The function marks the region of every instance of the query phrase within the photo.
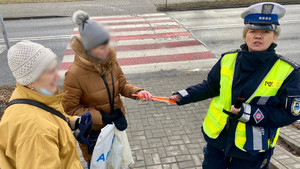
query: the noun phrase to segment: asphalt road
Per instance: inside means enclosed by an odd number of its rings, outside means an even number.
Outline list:
[[[224,52],[236,49],[243,43],[242,33],[243,27],[243,21],[240,15],[244,8],[234,8],[230,9],[206,10],[188,11],[176,12],[172,12],[166,13],[174,18],[180,23],[182,24],[192,32],[195,37],[201,41],[219,58]],[[286,5],[287,13],[285,17],[280,20],[281,26],[281,34],[277,42],[278,46],[277,48],[277,53],[289,58],[299,63],[300,63],[300,47],[299,49],[300,41],[300,12],[299,14],[300,5]]]
[[[40,19],[25,20],[21,20],[7,21],[5,22],[8,36],[9,36],[10,44],[13,45],[18,42],[22,40],[30,40],[41,44],[53,50],[53,52],[57,54],[59,61],[61,61],[64,54],[64,50],[65,50],[68,44],[70,37],[75,25],[71,21],[71,17],[66,17],[64,18]],[[7,49],[0,55],[0,86],[7,85],[14,85],[15,81],[8,67],[7,62]],[[0,49],[4,44],[2,34],[1,33],[0,44]]]
[[[193,11],[169,12],[168,14],[189,29],[195,37],[204,43],[217,57],[221,57],[221,53],[238,48],[243,43],[242,38],[243,21],[240,17],[243,8],[235,8],[233,9],[203,10]],[[65,50],[68,44],[74,25],[71,21],[71,17],[66,17],[62,18],[42,19],[5,21],[11,46],[12,45],[19,41],[28,39],[42,44],[47,47],[51,48],[58,56],[61,62]],[[300,47],[299,49],[300,41],[300,12],[299,14],[300,5],[287,5],[287,16],[281,20],[282,33],[278,41],[278,53],[290,58],[300,63]],[[8,68],[6,54],[7,56],[7,51],[1,52],[4,44],[2,36],[0,34],[0,86],[7,85],[13,85],[15,82]]]

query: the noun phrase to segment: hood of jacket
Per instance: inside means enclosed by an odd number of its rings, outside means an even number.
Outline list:
[[[116,54],[113,48],[110,48],[110,52],[108,57],[106,61],[104,62],[92,57],[88,55],[82,44],[82,41],[80,36],[75,36],[77,37],[74,37],[71,43],[71,47],[75,53],[74,65],[75,64],[76,64],[83,68],[88,70],[91,71],[99,72],[101,74],[108,74],[112,69],[115,64],[117,64],[117,61]]]

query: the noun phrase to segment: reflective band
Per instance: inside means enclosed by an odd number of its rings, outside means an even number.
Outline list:
[[[260,127],[256,126],[252,126],[253,134],[253,150],[262,150],[262,132]]]
[[[249,121],[250,119],[251,109],[251,105],[243,103],[244,111],[243,115],[238,119],[240,121],[245,123]]]
[[[257,105],[266,105],[266,104],[270,97],[259,97],[261,98],[257,101]]]
[[[183,97],[187,96],[188,94],[189,93],[185,90],[181,90],[177,92]]]

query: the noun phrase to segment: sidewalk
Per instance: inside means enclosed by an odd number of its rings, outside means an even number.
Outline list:
[[[202,147],[206,144],[201,133],[201,126],[209,104],[208,100],[180,107],[176,105],[169,105],[164,103],[140,102],[125,98],[124,103],[127,111],[128,127],[127,131],[135,162],[134,169],[162,169],[162,168],[166,169],[170,168],[175,169],[201,168],[203,159]],[[165,96],[169,96],[176,91],[200,82],[206,78],[208,72],[204,71],[196,73],[191,73],[173,70],[175,71],[170,71],[140,75],[138,74],[127,75],[127,79],[133,84],[144,88],[149,91],[151,91],[153,95]],[[85,167],[86,163],[82,163]]]
[[[150,102],[140,102],[125,98],[124,102],[127,114],[127,119],[129,125],[127,131],[135,162],[134,169],[202,169],[203,155],[202,149],[206,144],[201,131],[201,127],[209,105],[210,100],[203,101],[183,106],[169,105],[164,103]],[[208,71],[191,72],[177,71],[175,70],[156,73],[142,74],[135,74],[127,75],[127,79],[133,84],[144,88],[149,91],[154,95],[169,96],[174,92],[199,83],[206,79]],[[294,156],[278,145],[277,145],[271,162],[270,169],[295,169],[300,168],[299,158]],[[281,132],[289,135],[294,134],[286,128],[283,128]],[[81,156],[83,166],[87,169],[86,164]]]

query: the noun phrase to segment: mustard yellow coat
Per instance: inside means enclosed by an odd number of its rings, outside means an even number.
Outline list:
[[[17,104],[9,107],[5,112],[0,123],[0,168],[3,169],[82,169],[77,148],[75,139],[70,128],[66,122],[60,118],[48,112],[34,106],[22,104]],[[62,95],[48,96],[40,94],[32,90],[18,84],[12,95],[11,100],[21,98],[36,100],[45,104],[65,114],[61,105]]]

